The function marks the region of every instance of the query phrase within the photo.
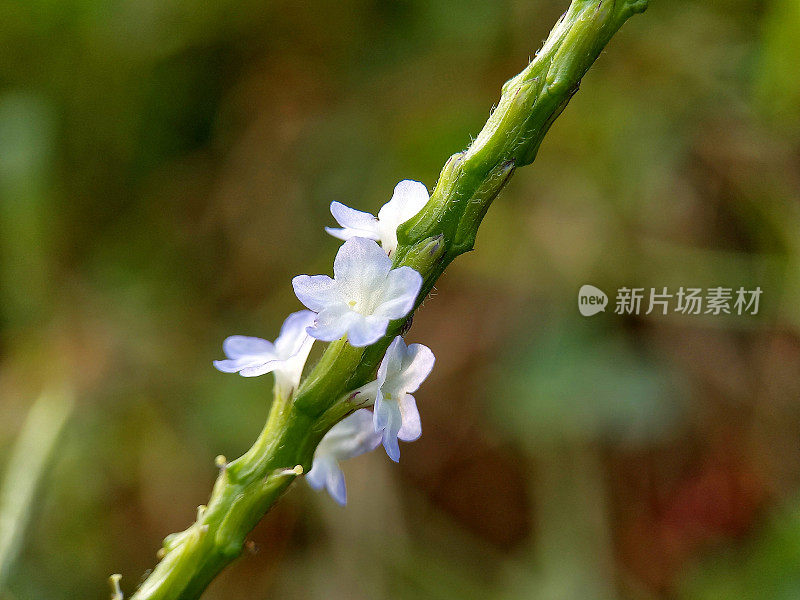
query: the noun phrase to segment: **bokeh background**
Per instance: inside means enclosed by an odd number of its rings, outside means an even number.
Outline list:
[[[488,214],[473,252],[456,260],[416,318],[408,340],[428,344],[438,357],[436,370],[417,395],[425,432],[395,466],[379,451],[346,463],[350,503],[345,510],[299,481],[253,533],[249,551],[210,587],[207,598],[362,599],[792,599],[800,597],[800,336],[800,5],[796,0],[653,1],[648,12],[631,20],[612,41],[548,136],[534,165],[519,171]],[[223,338],[236,332],[273,339],[285,314],[300,309],[289,282],[296,273],[328,273],[338,242],[323,233],[332,199],[375,212],[401,178],[418,179],[432,189],[442,163],[480,130],[505,80],[523,68],[567,4],[567,0],[345,0],[341,2],[141,0],[2,0],[0,15],[0,469],[7,467],[31,406],[40,393],[76,400],[34,497],[11,517],[30,522],[0,594],[6,600],[107,598],[107,575],[120,571],[126,592],[134,589],[166,534],[186,527],[211,490],[215,455],[238,456],[253,441],[268,411],[271,378],[246,379],[214,371]],[[764,291],[758,316],[579,316],[575,296],[585,282],[612,295],[620,286],[760,286]],[[33,447],[47,450],[47,418],[62,418],[54,407],[33,426]]]

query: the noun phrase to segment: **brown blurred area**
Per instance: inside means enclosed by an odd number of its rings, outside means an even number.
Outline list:
[[[483,223],[475,251],[455,261],[416,317],[408,339],[429,345],[438,357],[435,371],[417,394],[424,430],[420,441],[403,445],[399,467],[378,452],[345,463],[349,502],[345,510],[299,481],[254,531],[246,553],[210,587],[207,598],[378,598],[787,600],[800,597],[800,124],[800,12],[796,0],[653,1],[614,38],[548,136],[534,165],[518,171]],[[77,403],[29,510],[32,519],[0,599],[93,598],[107,595],[107,575],[120,571],[127,592],[153,564],[163,536],[186,527],[211,490],[215,455],[238,456],[258,434],[269,407],[271,378],[246,379],[214,371],[224,337],[238,333],[274,339],[285,315],[300,308],[289,282],[298,273],[328,273],[338,242],[323,232],[331,200],[375,213],[401,178],[419,179],[432,189],[443,162],[481,129],[503,82],[521,69],[567,5],[566,0],[346,0],[342,2],[10,0],[0,8],[0,471],[35,397],[52,385],[70,388]],[[616,315],[612,309],[616,289],[719,285],[764,290],[759,315]],[[588,282],[609,293],[610,309],[588,319],[577,312],[577,290]]]

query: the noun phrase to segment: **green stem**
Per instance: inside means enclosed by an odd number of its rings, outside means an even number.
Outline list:
[[[480,134],[466,151],[452,156],[445,165],[427,207],[398,230],[399,247],[393,259],[395,266],[409,265],[423,274],[424,283],[418,302],[425,298],[442,272],[455,257],[472,249],[482,217],[517,167],[532,163],[546,132],[579,87],[580,80],[621,25],[633,14],[645,10],[648,0],[574,0],[530,65],[503,86],[501,99]],[[160,562],[134,595],[132,600],[193,600],[199,597],[214,577],[241,553],[247,535],[299,473],[309,470],[318,441],[334,424],[357,408],[348,393],[371,380],[387,346],[410,322],[411,316],[391,323],[384,338],[368,348],[354,348],[343,340],[331,343],[291,399],[276,397],[265,428],[250,450],[240,458],[221,469],[207,507],[200,507],[197,520],[188,529],[165,539]]]

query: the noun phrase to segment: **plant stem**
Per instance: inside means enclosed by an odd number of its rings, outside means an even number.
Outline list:
[[[580,80],[617,30],[632,14],[645,10],[648,0],[574,0],[531,63],[503,86],[501,99],[480,134],[466,151],[450,157],[425,209],[398,229],[399,246],[393,260],[395,266],[408,265],[420,272],[425,280],[417,303],[423,300],[443,271],[456,256],[472,249],[482,217],[517,167],[532,163],[546,132],[579,87]],[[299,473],[310,469],[315,447],[329,428],[358,407],[349,399],[349,392],[370,381],[390,341],[410,323],[411,317],[391,322],[384,338],[368,348],[354,348],[343,340],[331,343],[291,399],[276,397],[266,426],[253,447],[239,459],[222,467],[207,507],[199,507],[197,521],[184,532],[167,537],[161,552],[162,560],[134,595],[132,600],[193,600],[199,597],[218,572],[240,554],[247,535]]]

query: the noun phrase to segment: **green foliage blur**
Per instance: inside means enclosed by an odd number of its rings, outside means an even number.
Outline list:
[[[345,510],[299,481],[253,533],[249,551],[211,586],[206,598],[346,599],[786,600],[800,597],[800,22],[798,0],[655,0],[614,38],[548,136],[534,165],[519,171],[489,212],[473,252],[454,262],[416,318],[408,339],[428,344],[438,356],[436,371],[417,394],[423,422],[423,438],[403,448],[399,468],[379,452],[346,463],[350,503]],[[328,273],[338,242],[323,233],[332,199],[374,213],[402,178],[418,179],[431,188],[447,156],[466,147],[485,121],[504,81],[523,68],[567,4],[567,0],[345,0],[341,2],[141,0],[0,0],[0,471],[34,400],[45,387],[69,387],[77,404],[30,508],[32,519],[1,599],[60,600],[108,597],[107,575],[119,571],[129,593],[152,564],[163,536],[186,527],[210,491],[217,453],[233,458],[248,448],[267,416],[272,381],[221,374],[211,367],[226,336],[238,333],[273,339],[286,313],[300,309],[289,282],[296,273]],[[714,285],[764,289],[758,316],[616,315],[611,309],[616,288]],[[611,296],[609,310],[587,319],[577,313],[577,289],[588,282]]]

